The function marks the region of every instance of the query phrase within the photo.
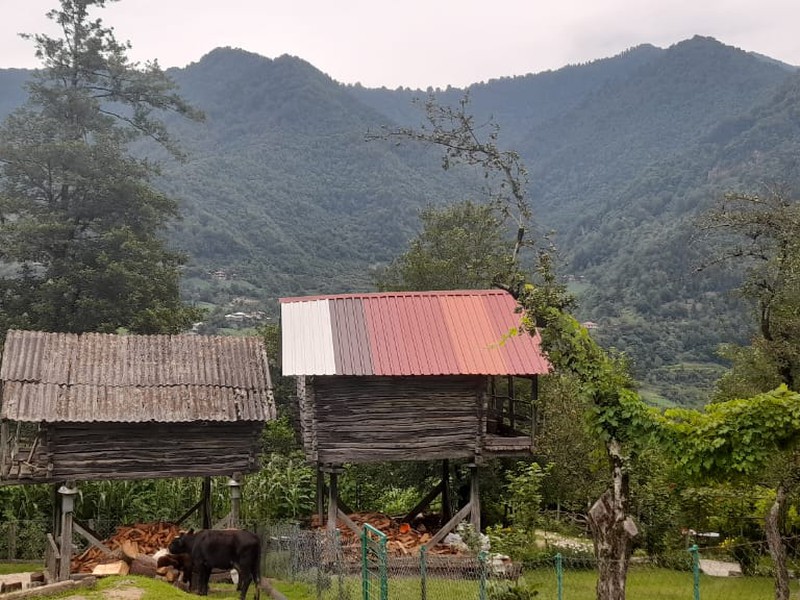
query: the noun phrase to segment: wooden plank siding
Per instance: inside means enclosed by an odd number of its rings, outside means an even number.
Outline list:
[[[366,463],[385,461],[428,460],[450,458],[471,458],[480,454],[486,397],[486,378],[482,376],[395,377],[318,376],[305,379],[305,393],[301,398],[301,407],[304,445],[309,459],[323,464]]]
[[[47,424],[45,433],[47,452],[36,453],[35,470],[27,469],[17,476],[0,481],[0,484],[59,482],[67,479],[82,480],[121,480],[149,478],[224,475],[253,472],[258,469],[258,452],[263,424],[249,422],[224,424],[184,423],[107,423],[100,427],[96,424],[67,423]]]

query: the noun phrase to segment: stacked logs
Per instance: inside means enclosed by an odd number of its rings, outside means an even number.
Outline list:
[[[135,574],[138,569],[146,571],[137,574],[154,576],[156,569],[155,559],[151,556],[162,548],[166,548],[179,531],[179,527],[173,523],[159,522],[155,523],[139,523],[129,526],[119,526],[114,535],[101,542],[111,551],[111,555],[92,545],[80,554],[71,559],[71,573],[93,573],[98,574],[96,570],[113,572],[118,571],[120,561],[126,563]]]
[[[429,542],[436,532],[434,527],[424,522],[416,522],[412,524],[399,521],[380,513],[355,513],[348,515],[349,519],[361,527],[366,523],[384,533],[387,537],[387,551],[394,556],[413,556],[419,554],[419,548]],[[337,525],[343,547],[349,547],[360,543],[355,534],[342,520],[338,520]],[[444,555],[455,555],[460,553],[458,549],[444,544],[438,544],[428,550],[429,554]],[[312,519],[311,524],[312,528],[325,528],[325,523],[321,523],[316,515]]]

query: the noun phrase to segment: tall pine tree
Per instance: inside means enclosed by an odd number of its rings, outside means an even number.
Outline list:
[[[171,110],[194,120],[203,116],[180,98],[173,83],[155,62],[142,65],[130,62],[126,54],[131,45],[117,42],[111,29],[89,15],[91,9],[105,7],[107,0],[61,0],[60,6],[46,15],[61,27],[61,36],[29,35],[43,64],[29,85],[28,103],[8,117],[0,128],[0,259],[2,266],[0,285],[0,336],[10,327],[72,332],[95,331],[110,332],[122,327],[138,333],[178,332],[197,318],[196,312],[181,302],[179,295],[181,256],[167,248],[163,239],[165,225],[178,214],[176,202],[157,191],[152,184],[158,165],[130,154],[129,144],[144,137],[155,141],[177,157],[179,153],[158,115]]]

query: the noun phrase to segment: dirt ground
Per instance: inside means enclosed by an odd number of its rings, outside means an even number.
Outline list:
[[[128,581],[122,580],[118,586],[103,592],[103,597],[108,600],[139,600],[144,594],[144,590],[137,587],[129,580]],[[8,583],[22,582],[24,590],[29,587],[31,576],[31,572],[25,572],[5,575],[0,575],[0,581]],[[63,600],[87,600],[86,596],[79,594],[66,596]]]

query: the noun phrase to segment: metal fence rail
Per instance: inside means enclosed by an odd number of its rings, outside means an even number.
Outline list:
[[[559,600],[585,600],[596,598],[597,564],[590,554],[540,554],[532,561],[507,563],[490,554],[466,555],[441,554],[419,548],[397,553],[388,552],[381,533],[368,527],[361,539],[330,534],[325,530],[305,530],[296,525],[248,527],[262,534],[264,542],[262,574],[268,577],[305,586],[316,600],[486,600],[544,598]],[[691,600],[758,600],[775,597],[771,567],[762,541],[739,547],[726,546],[683,549],[662,559],[635,556],[629,561],[625,596],[630,600]],[[17,560],[44,561],[50,523],[43,521],[8,521],[0,523],[0,561]],[[751,570],[743,576],[735,555],[752,555]],[[800,574],[800,554],[791,553],[789,569]],[[93,522],[100,535],[112,533],[114,529],[109,523]],[[791,597],[800,597],[800,580],[793,578],[790,583]]]
[[[313,532],[293,527],[268,530],[265,575],[281,580],[305,583],[313,596],[320,600],[412,600],[485,600],[549,598],[555,600],[590,600],[596,597],[597,563],[590,555],[542,554],[535,560],[509,564],[490,554],[466,555],[438,554],[420,549],[401,556],[388,552],[383,570],[379,551],[365,558],[363,544],[343,545],[338,535],[331,538],[324,532]],[[678,551],[667,559],[659,560],[636,556],[629,561],[625,596],[630,600],[761,600],[774,597],[773,582],[769,569],[763,569],[754,575],[742,576],[735,561],[723,555],[727,548],[694,548]],[[800,597],[800,581],[791,581],[791,593]],[[708,565],[721,565],[723,572],[713,575]],[[797,564],[792,564],[793,571],[800,572]]]

